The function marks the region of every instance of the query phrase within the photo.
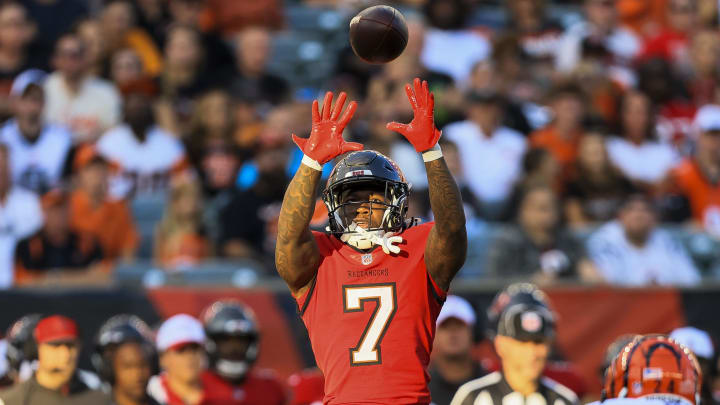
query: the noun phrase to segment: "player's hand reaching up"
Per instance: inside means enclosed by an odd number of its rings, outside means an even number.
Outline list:
[[[318,166],[323,164],[346,152],[362,150],[363,144],[345,141],[342,136],[343,130],[351,119],[357,107],[357,103],[353,100],[340,116],[346,100],[346,94],[342,91],[332,109],[333,92],[326,92],[322,112],[319,111],[319,102],[315,100],[312,106],[312,128],[309,138],[305,139],[292,134],[292,139],[303,152],[305,156],[317,162]],[[305,158],[303,163],[307,163]]]
[[[393,122],[387,124],[387,129],[397,132],[404,136],[414,147],[418,153],[425,152],[435,147],[441,135],[441,131],[436,128],[434,122],[434,95],[429,91],[427,81],[421,82],[419,78],[415,78],[412,87],[407,83],[405,87],[406,92],[414,113],[414,119],[408,124]]]

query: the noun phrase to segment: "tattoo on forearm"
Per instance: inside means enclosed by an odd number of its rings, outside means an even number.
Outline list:
[[[428,252],[432,252],[432,255],[426,255],[426,261],[429,270],[433,271],[433,276],[440,286],[447,289],[451,280],[464,262],[467,248],[467,237],[465,227],[465,218],[462,201],[459,189],[443,158],[425,163],[428,179],[431,208],[435,219],[435,225],[428,241]]]
[[[309,228],[309,224],[314,211],[316,190],[322,173],[306,166],[301,165],[288,187],[285,193],[278,222],[278,230],[275,261],[278,272],[286,281],[297,279],[302,274],[297,274],[313,264],[315,248]]]

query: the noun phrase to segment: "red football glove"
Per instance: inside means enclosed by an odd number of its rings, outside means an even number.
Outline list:
[[[357,107],[357,103],[353,101],[349,104],[342,117],[338,118],[343,108],[347,95],[342,91],[331,113],[331,107],[333,96],[333,92],[326,92],[321,116],[318,109],[319,103],[315,100],[312,106],[312,128],[309,138],[305,139],[292,134],[292,139],[303,152],[307,156],[321,164],[325,163],[344,153],[364,149],[361,143],[345,142],[342,136],[342,132],[352,117]]]
[[[406,84],[405,89],[414,113],[414,119],[408,124],[393,122],[387,124],[386,128],[399,133],[405,137],[414,147],[417,152],[424,152],[434,147],[437,143],[441,135],[441,131],[436,128],[434,122],[434,95],[428,90],[428,86],[426,80],[421,82],[419,78],[414,78],[414,92],[409,84]]]

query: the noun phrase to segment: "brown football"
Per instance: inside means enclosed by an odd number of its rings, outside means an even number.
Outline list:
[[[408,29],[403,15],[397,10],[392,7],[384,5],[380,5],[367,8],[356,15],[350,22],[350,43],[355,54],[367,62],[372,63],[387,63],[398,57],[406,47],[408,39]]]

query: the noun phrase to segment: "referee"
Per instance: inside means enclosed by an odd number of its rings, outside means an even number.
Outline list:
[[[574,392],[562,385],[541,375],[547,361],[555,331],[554,318],[549,308],[539,301],[532,302],[513,300],[503,309],[499,319],[497,333],[494,339],[494,345],[502,366],[501,370],[468,382],[459,387],[450,405],[578,405],[578,399]]]

